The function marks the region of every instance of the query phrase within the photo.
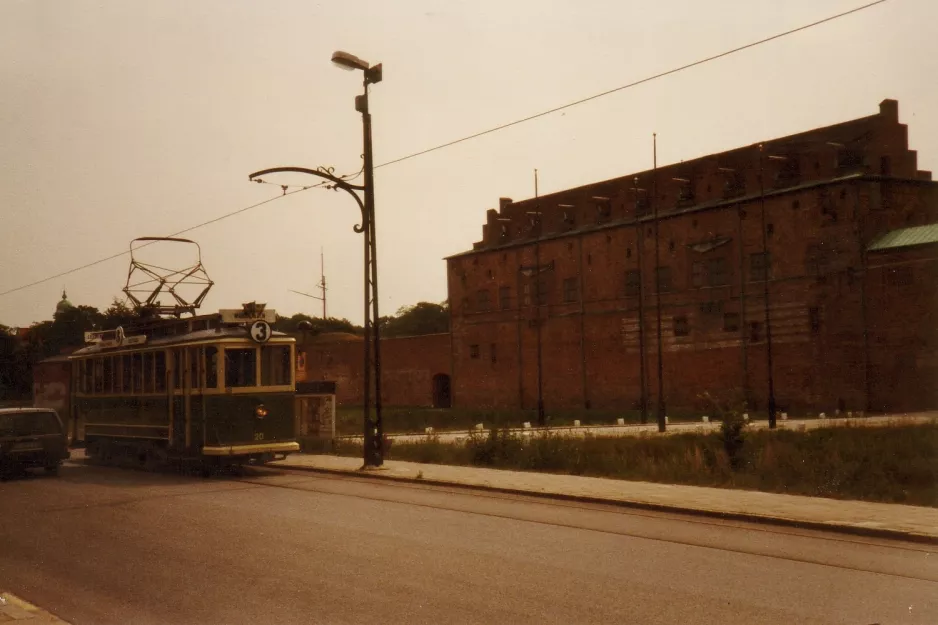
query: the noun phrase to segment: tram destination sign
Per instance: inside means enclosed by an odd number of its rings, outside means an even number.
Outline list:
[[[276,322],[276,311],[272,309],[267,309],[259,304],[256,308],[252,309],[248,307],[241,309],[223,309],[219,310],[222,322],[231,324],[238,323],[251,323],[258,320],[263,320],[270,324]]]

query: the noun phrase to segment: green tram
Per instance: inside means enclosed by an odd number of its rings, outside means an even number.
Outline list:
[[[197,463],[206,475],[214,467],[268,462],[300,449],[295,437],[294,405],[295,389],[295,339],[271,330],[268,321],[275,311],[261,312],[258,320],[247,309],[181,319],[159,319],[127,330],[87,333],[89,345],[71,354],[71,410],[78,440],[84,442],[89,457],[104,463],[123,463],[128,461],[149,467],[167,463]]]

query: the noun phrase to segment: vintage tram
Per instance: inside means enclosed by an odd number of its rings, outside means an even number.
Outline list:
[[[85,445],[88,456],[102,462],[133,462],[148,466],[177,462],[190,463],[195,460],[205,473],[215,466],[265,462],[299,450],[294,423],[295,369],[295,339],[269,329],[275,313],[252,304],[236,310],[179,319],[154,319],[125,329],[86,333],[87,346],[71,354],[70,409],[75,441]]]

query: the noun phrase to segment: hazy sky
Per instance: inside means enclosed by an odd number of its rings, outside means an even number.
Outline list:
[[[864,4],[865,0],[726,0],[597,1],[526,0],[315,2],[309,0],[219,1],[1,1],[0,22],[0,293],[126,249],[134,236],[166,235],[281,193],[278,187],[248,183],[248,173],[268,167],[329,165],[344,173],[360,169],[361,122],[352,102],[360,90],[360,74],[342,72],[329,63],[332,51],[342,49],[384,66],[384,81],[372,88],[375,160],[380,163],[602,91]],[[441,301],[446,297],[444,256],[469,249],[480,237],[486,209],[496,207],[500,195],[520,199],[533,195],[532,170],[538,167],[544,194],[650,167],[652,131],[657,131],[661,165],[875,113],[882,98],[896,98],[922,169],[938,170],[938,1],[893,0],[868,10],[718,61],[453,147],[376,170],[376,202],[382,313],[422,300]],[[248,300],[263,301],[283,314],[321,312],[320,303],[288,292],[290,288],[312,293],[319,276],[319,246],[325,249],[330,315],[362,320],[362,238],[351,229],[359,221],[356,205],[343,193],[311,189],[187,234],[201,243],[204,265],[216,284],[202,310],[236,307]],[[0,298],[0,323],[18,327],[50,317],[64,286],[72,303],[105,307],[125,284],[127,256]],[[276,180],[300,185],[316,180],[298,175]]]

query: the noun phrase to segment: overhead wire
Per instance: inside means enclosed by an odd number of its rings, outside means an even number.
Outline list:
[[[395,164],[503,130],[631,88],[693,68],[784,37],[816,27],[887,2],[889,0],[876,0],[866,4],[735,48],[662,72],[556,107],[507,123],[457,139],[373,166],[376,169]],[[255,181],[261,184],[268,184],[281,187],[283,194],[228,213],[182,230],[169,236],[174,237],[237,215],[290,195],[330,184],[326,182],[313,185],[285,185],[264,181]],[[1,292],[0,297],[54,280],[123,256],[130,252],[124,251],[42,279]],[[356,179],[364,172],[364,167],[356,174],[342,179],[348,181]],[[139,247],[143,247],[155,242],[148,242]]]

